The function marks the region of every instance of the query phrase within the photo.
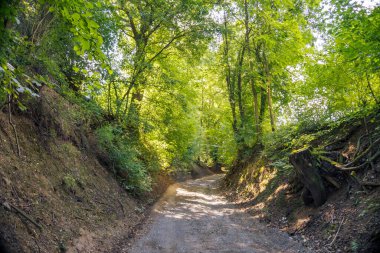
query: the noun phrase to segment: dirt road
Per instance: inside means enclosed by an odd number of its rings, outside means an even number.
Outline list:
[[[134,253],[224,253],[285,252],[310,252],[283,233],[265,226],[247,214],[241,211],[223,197],[217,193],[217,181],[222,176],[215,175],[171,186],[156,206],[145,230],[132,244],[130,249],[125,248],[123,252]]]

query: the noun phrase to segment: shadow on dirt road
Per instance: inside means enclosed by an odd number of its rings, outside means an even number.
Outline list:
[[[188,181],[184,183],[172,185],[161,199],[155,206],[151,216],[141,234],[135,239],[130,248],[125,248],[122,252],[137,253],[224,253],[283,252],[311,252],[293,240],[285,233],[267,227],[237,208],[234,204],[229,202],[222,196],[218,194],[217,181],[224,175],[213,175],[201,179]]]

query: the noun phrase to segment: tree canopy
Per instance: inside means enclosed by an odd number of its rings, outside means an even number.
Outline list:
[[[40,85],[49,85],[74,102],[88,108],[90,114],[97,115],[100,119],[94,130],[103,149],[110,153],[117,170],[125,170],[129,173],[126,186],[135,191],[150,189],[149,175],[160,170],[174,171],[184,169],[193,161],[200,160],[212,166],[218,164],[227,167],[250,154],[276,131],[291,125],[310,127],[339,120],[355,112],[380,106],[380,7],[378,3],[369,6],[357,1],[343,0],[254,0],[223,0],[219,1],[197,0],[105,0],[35,0],[7,1],[0,1],[0,80],[1,84],[0,99],[2,107],[10,103],[22,111],[27,110],[27,98],[37,96]]]

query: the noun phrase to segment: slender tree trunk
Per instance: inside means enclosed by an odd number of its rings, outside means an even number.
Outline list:
[[[254,72],[253,59],[251,52],[250,41],[250,36],[251,30],[249,26],[249,18],[248,5],[248,1],[244,0],[245,20],[245,40],[247,51],[247,52],[249,59],[249,69],[250,71],[249,76],[249,80],[253,97],[254,118],[255,122],[254,121],[256,132],[256,133],[260,133],[259,120],[258,97],[258,96],[255,85],[255,81],[253,75]]]
[[[230,108],[231,108],[232,118],[233,119],[232,126],[234,133],[235,140],[238,142],[238,130],[237,125],[236,110],[235,93],[234,80],[232,80],[231,75],[231,68],[229,60],[229,48],[228,33],[227,14],[225,11],[224,16],[224,28],[225,32],[223,33],[224,47],[224,55],[225,67],[226,83],[228,92]]]
[[[127,90],[123,97],[122,101],[126,100],[125,101],[125,104],[124,109],[122,114],[122,118],[126,118],[125,117],[129,108],[129,100],[130,94],[132,90],[132,88],[136,87],[135,86],[135,82],[133,77],[132,80],[129,85]]]
[[[131,135],[135,140],[139,140],[140,138],[139,128],[140,124],[140,116],[141,102],[143,98],[143,90],[142,85],[146,83],[142,75],[143,70],[145,65],[145,49],[147,41],[143,34],[145,33],[140,33],[135,36],[136,50],[136,54],[134,60],[134,67],[133,72],[131,76],[130,81],[126,95],[126,102],[125,107],[123,113],[123,118],[126,117],[127,123],[128,128]],[[132,96],[129,104],[129,96],[133,90]]]
[[[266,86],[267,92],[268,106],[270,117],[271,129],[273,133],[275,130],[275,120],[274,115],[272,102],[271,87],[271,78],[269,75],[267,82],[267,88]]]
[[[129,132],[133,138],[133,139],[138,140],[140,139],[139,127],[140,125],[140,116],[141,102],[143,98],[143,91],[141,88],[137,88],[135,92],[133,93],[129,107],[127,117],[127,127],[129,128]]]
[[[257,133],[259,134],[260,132],[260,125],[259,116],[258,99],[258,94],[256,90],[255,84],[253,78],[250,80],[251,86],[251,87],[253,98],[254,115],[255,119],[255,128]]]
[[[232,116],[233,120],[232,125],[234,133],[234,134],[237,140],[238,132],[237,124],[236,111],[236,104],[233,99],[229,98],[231,99],[229,99],[231,108]]]
[[[272,83],[272,78],[269,67],[269,64],[266,57],[265,52],[263,54],[263,62],[266,78],[266,88],[268,107],[270,119],[271,127],[272,132],[274,132],[276,128],[275,125],[275,119],[273,110],[271,85]]]
[[[108,95],[107,99],[108,115],[111,116],[112,114],[112,110],[111,99],[112,101],[111,94],[111,86],[112,82],[109,82],[108,85]]]
[[[261,63],[262,69],[259,69],[261,79],[260,81],[264,84],[266,84],[266,79],[265,75],[266,70],[264,62],[265,63],[266,61],[265,54],[262,43],[257,43],[254,48],[255,52],[256,62]],[[267,91],[264,87],[260,86],[260,108],[258,118],[259,118],[258,125],[260,129],[264,119],[267,101]],[[261,129],[258,130],[261,132]]]
[[[264,118],[266,105],[267,97],[266,90],[263,88],[261,88],[260,91],[260,107],[259,122],[260,126],[261,124],[262,123]]]
[[[201,89],[201,110],[200,125],[200,126],[203,131],[203,125],[204,109],[204,87],[202,84]]]
[[[374,100],[375,100],[376,104],[380,104],[380,102],[378,98],[376,96],[373,90],[371,83],[369,79],[369,76],[367,72],[366,75],[367,85]]]
[[[119,119],[119,117],[122,101],[120,101],[119,93],[118,92],[118,88],[117,88],[115,83],[111,83],[113,84],[113,87],[115,95],[116,101],[115,99],[116,103],[116,108],[115,113],[116,119]]]
[[[245,120],[245,115],[243,103],[242,98],[242,67],[244,58],[245,50],[245,45],[244,45],[239,56],[240,56],[238,62],[236,73],[237,73],[237,90],[238,100],[238,104],[240,115],[240,127],[243,127]]]

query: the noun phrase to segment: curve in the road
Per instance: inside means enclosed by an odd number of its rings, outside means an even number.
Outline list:
[[[221,178],[220,174],[171,186],[155,207],[147,228],[140,237],[136,239],[131,248],[124,250],[130,253],[251,253],[272,252],[281,253],[310,252],[284,233],[267,227],[239,209],[233,204],[229,202],[222,196],[218,194],[216,181]]]

